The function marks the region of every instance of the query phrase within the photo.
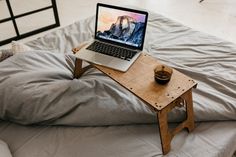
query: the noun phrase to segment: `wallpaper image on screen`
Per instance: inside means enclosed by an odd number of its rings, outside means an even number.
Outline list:
[[[97,28],[97,32],[96,36],[100,38],[110,40],[129,45],[137,47],[141,46],[143,41],[143,37],[145,26],[145,21],[146,15],[132,12],[102,7],[99,7],[98,15]]]

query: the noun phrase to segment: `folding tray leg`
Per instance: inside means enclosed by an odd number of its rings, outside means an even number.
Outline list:
[[[84,61],[80,60],[82,59],[76,58],[75,62],[74,77],[74,78],[78,78],[77,79],[82,76],[83,73],[94,66],[91,65],[89,65],[87,66],[82,68],[82,62]],[[86,45],[86,43],[82,44],[79,46],[79,47],[71,49],[73,50],[72,51],[75,55],[78,51],[79,53],[79,51],[82,47]]]
[[[168,125],[167,112],[164,108],[163,110],[159,111],[158,110],[157,116],[158,114],[159,129],[161,141],[162,147],[162,151],[164,155],[168,153],[170,151],[171,135],[169,131]]]
[[[74,76],[74,78],[79,78],[82,74],[82,60],[76,58],[75,63]]]
[[[194,127],[194,117],[193,110],[192,93],[192,89],[190,89],[184,94],[180,97],[185,101],[186,107],[186,120],[185,120],[182,122],[175,128],[170,131],[168,127],[168,122],[167,115],[174,107],[180,105],[177,103],[172,103],[172,105],[169,105],[165,108],[159,111],[157,111],[157,115],[160,135],[162,147],[162,150],[164,155],[168,153],[170,150],[171,146],[170,146],[172,138],[179,132],[185,128],[187,128],[189,132],[193,131]],[[178,102],[177,100],[176,102]]]

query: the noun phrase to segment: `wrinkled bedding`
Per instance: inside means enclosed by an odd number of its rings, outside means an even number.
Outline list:
[[[73,73],[75,57],[70,55],[59,54],[43,51],[29,51],[24,53],[18,54],[1,63],[1,82],[0,86],[1,90],[0,111],[1,119],[8,120],[22,124],[34,124],[38,123],[42,124],[63,125],[81,125],[85,126],[96,125],[115,125],[122,124],[145,123],[154,123],[156,120],[153,112],[130,93],[124,90],[108,78],[104,76],[100,73],[94,70],[93,74],[89,74],[89,72],[79,79],[73,79]]]
[[[0,64],[0,74],[1,102],[0,115],[1,119],[8,120],[22,124],[32,124],[39,123],[55,125],[81,125],[85,126],[98,125],[115,125],[139,123],[156,123],[155,114],[137,98],[103,74],[94,69],[89,71],[79,79],[73,79],[73,73],[75,57],[71,55],[71,48],[77,45],[81,42],[92,38],[94,18],[90,18],[85,21],[56,32],[43,38],[29,43],[28,45],[35,49],[60,49],[51,53],[47,51],[31,51],[13,56]],[[193,91],[195,121],[224,120],[236,120],[236,82],[235,78],[236,74],[236,64],[235,60],[236,52],[236,47],[232,44],[211,37],[170,21],[161,17],[154,17],[150,16],[145,46],[145,50],[165,63],[190,76],[198,82],[198,88]],[[184,109],[176,109],[174,114],[170,114],[169,120],[174,123],[184,117]],[[81,23],[87,23],[88,27],[85,28],[81,27]]]
[[[94,17],[81,21],[49,34],[26,44],[36,50],[18,54],[0,63],[0,108],[0,118],[6,120],[22,124],[36,124],[59,125],[82,126],[90,126],[155,123],[156,119],[155,114],[138,99],[96,69],[92,69],[88,71],[79,79],[73,79],[74,57],[70,49],[93,37]],[[151,14],[149,18],[145,43],[145,51],[165,63],[190,76],[198,82],[198,88],[193,91],[195,121],[209,121],[236,120],[236,83],[235,79],[236,73],[236,65],[235,61],[236,51],[236,45],[193,30],[159,15]],[[236,133],[234,130],[227,139],[218,144],[224,147],[217,152],[209,152],[209,156],[229,156],[236,149],[235,143]],[[184,109],[175,109],[169,118],[171,122],[176,122],[184,117]],[[190,153],[176,152],[171,155],[190,156],[200,156],[202,155],[193,153],[194,149],[189,149]],[[201,146],[200,142],[204,145],[208,140],[199,142],[195,139],[195,146]],[[217,140],[219,134],[212,139]],[[206,135],[211,135],[210,130]],[[233,131],[229,127],[227,131]],[[227,145],[227,150],[221,150],[226,147]],[[189,142],[183,141],[185,145]],[[53,52],[48,52],[48,50],[53,50]],[[232,122],[233,127],[236,122]],[[123,126],[125,131],[127,126]],[[214,143],[209,145],[214,147]]]

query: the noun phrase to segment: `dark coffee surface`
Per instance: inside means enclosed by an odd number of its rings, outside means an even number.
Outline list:
[[[163,71],[159,71],[155,73],[155,81],[160,84],[165,84],[169,82],[171,77],[171,74],[169,72]]]

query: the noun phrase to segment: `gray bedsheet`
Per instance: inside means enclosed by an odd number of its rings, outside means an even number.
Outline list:
[[[145,44],[145,51],[169,65],[190,76],[199,82],[198,88],[194,91],[194,109],[196,121],[199,121],[236,120],[236,82],[234,78],[236,75],[236,62],[235,64],[236,49],[235,45],[216,38],[193,30],[159,15],[151,14],[148,26]],[[3,111],[8,111],[8,106],[15,107],[13,112],[24,110],[13,105],[6,105],[4,100],[1,98],[1,115],[3,119],[9,119],[16,122],[26,124],[42,122],[53,125],[57,124],[82,125],[102,125],[144,123],[156,122],[154,114],[143,105],[140,101],[118,85],[96,70],[89,70],[80,80],[74,80],[65,78],[60,75],[56,76],[71,82],[76,82],[69,91],[77,88],[80,93],[79,87],[85,83],[89,85],[93,84],[96,79],[97,86],[91,91],[87,87],[84,94],[91,94],[98,97],[88,102],[84,102],[83,106],[80,104],[64,104],[63,109],[71,105],[75,105],[72,110],[67,111],[62,115],[51,117],[53,112],[62,109],[53,105],[53,110],[43,110],[37,114],[37,118],[35,122],[33,113],[18,112],[19,117],[17,120],[15,115]],[[196,136],[188,135],[186,139],[178,139],[177,141],[183,144],[185,149],[179,148],[179,143],[173,146],[171,156],[230,156],[236,148],[235,140],[236,136],[235,126],[235,122],[227,122],[223,123],[212,123],[210,124],[218,126],[211,130],[211,125],[204,124],[207,133],[196,127]],[[71,54],[71,48],[76,46],[82,42],[92,38],[94,25],[94,17],[81,21],[64,28],[56,31],[26,44],[34,49],[47,50],[54,50],[59,55],[50,55],[45,50],[43,55],[36,56],[48,56],[45,58],[56,60],[56,63],[66,63],[61,65],[66,65],[67,69],[71,73],[65,73],[72,78],[71,67],[67,67],[68,61],[58,59],[58,56],[62,56],[65,54]],[[124,138],[138,139],[136,145],[130,144],[130,149],[133,153],[121,148],[114,156],[118,156],[122,152],[122,156],[154,156],[158,154],[160,149],[160,143],[152,145],[154,149],[150,151],[150,146],[154,137],[144,138],[150,135],[149,132],[155,125],[147,126],[147,130],[138,134],[134,134]],[[106,132],[101,137],[97,136],[99,131],[104,132],[103,127],[94,127],[76,128],[81,131],[80,136],[92,136],[91,140],[97,141],[96,143],[100,145],[99,150],[93,145],[92,149],[95,154],[100,153],[106,156],[110,156],[105,144],[106,140],[100,140],[110,137],[112,141],[119,140],[124,130],[128,130],[129,127],[134,128],[140,128],[137,126],[120,126],[116,135],[114,131],[115,127],[109,127],[112,131]],[[65,86],[56,86],[60,89],[54,90],[55,94],[62,95],[61,100],[74,99],[82,95],[81,94],[67,95],[68,89],[65,93]],[[173,121],[179,120],[184,111],[178,110],[169,118]],[[2,75],[5,69],[0,68],[2,70],[0,74],[2,90],[9,86],[5,86],[4,81],[7,81],[6,75]],[[96,113],[99,118],[93,117],[96,121],[89,121],[90,117],[85,116]],[[224,132],[230,132],[223,141],[218,138]],[[25,56],[33,56],[32,62],[37,60],[35,54],[39,52],[33,52]],[[113,143],[109,142],[109,147],[113,153],[118,144],[114,143],[114,147],[110,146]],[[8,61],[25,58],[19,55],[9,59]],[[91,111],[87,110],[94,107],[93,103],[97,106],[96,110]],[[83,149],[83,139],[78,145]],[[118,115],[126,110],[124,117]],[[88,149],[84,149],[81,153],[88,153]],[[84,121],[77,116],[87,117]],[[104,101],[97,98],[105,98],[110,101]],[[48,100],[45,96],[38,100]],[[208,143],[212,149],[205,147]],[[86,110],[79,110],[85,106]],[[42,104],[48,107],[48,103]],[[218,134],[212,134],[215,130]],[[128,148],[129,143],[125,142]],[[27,81],[22,82],[27,85]],[[140,151],[135,151],[136,147]],[[59,78],[51,78],[54,80]],[[114,110],[115,114],[111,114]],[[205,150],[204,154],[201,150]],[[33,102],[29,106],[34,104]],[[134,114],[131,116],[127,115]],[[194,148],[199,147],[199,149]]]
[[[157,157],[162,156],[161,145],[157,125],[134,125],[118,126],[96,127],[89,127],[43,126],[23,126],[5,122],[0,122],[0,138],[6,142],[7,142],[11,150],[13,157]],[[165,157],[231,157],[235,149],[236,143],[235,138],[236,126],[235,122],[205,122],[196,124],[196,129],[189,135],[186,130],[176,135],[171,144],[171,152]]]

